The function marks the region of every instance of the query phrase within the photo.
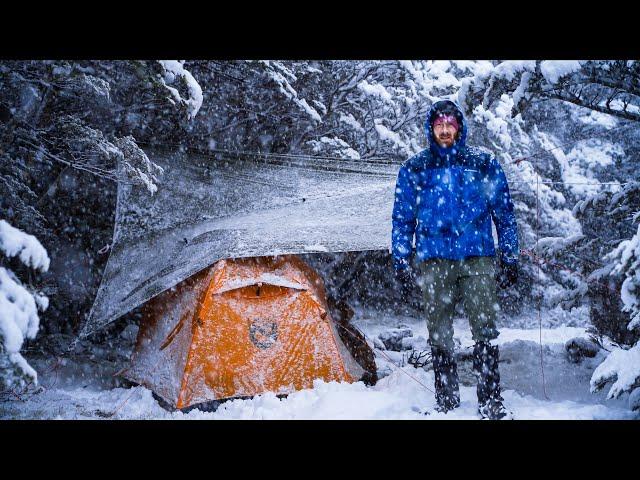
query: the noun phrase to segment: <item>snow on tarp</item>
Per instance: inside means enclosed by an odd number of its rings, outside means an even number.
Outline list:
[[[91,334],[160,293],[221,259],[286,254],[389,249],[395,182],[400,163],[382,160],[343,160],[314,157],[229,155],[177,150],[147,149],[148,156],[165,170],[157,193],[151,195],[143,187],[119,182],[114,235],[111,251],[91,313],[80,336]]]

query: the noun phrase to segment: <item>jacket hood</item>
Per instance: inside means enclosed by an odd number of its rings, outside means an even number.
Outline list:
[[[447,155],[455,155],[464,149],[466,143],[467,129],[467,125],[461,109],[457,104],[450,100],[441,100],[432,105],[427,115],[425,126],[429,148],[433,154],[439,157],[444,157]],[[441,111],[449,112],[453,113],[461,126],[458,138],[451,147],[442,147],[435,141],[432,123],[436,116]]]

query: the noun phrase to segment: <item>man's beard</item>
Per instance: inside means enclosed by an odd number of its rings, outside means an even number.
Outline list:
[[[447,147],[452,145],[453,143],[453,137],[450,135],[446,137],[437,137],[438,143],[442,146],[443,146]]]

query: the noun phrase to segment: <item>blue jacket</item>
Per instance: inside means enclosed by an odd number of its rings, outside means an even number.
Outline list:
[[[426,129],[429,147],[406,161],[398,173],[392,219],[392,252],[395,270],[400,270],[409,266],[413,251],[413,240],[415,234],[415,251],[418,262],[432,258],[461,259],[474,256],[496,256],[492,234],[491,219],[495,223],[498,236],[501,259],[508,263],[516,262],[519,253],[516,220],[507,182],[503,170],[493,154],[466,145],[467,126],[460,110],[456,105],[462,124],[459,137],[452,147],[442,147],[435,142],[430,121],[435,113],[432,109],[427,116]]]

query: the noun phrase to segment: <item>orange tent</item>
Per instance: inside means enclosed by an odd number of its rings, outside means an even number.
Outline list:
[[[130,366],[121,374],[126,378],[151,389],[172,407],[181,409],[189,406],[221,399],[252,396],[267,391],[283,394],[312,386],[314,379],[351,382],[359,380],[365,373],[341,339],[339,328],[329,313],[322,280],[316,272],[295,255],[273,257],[247,258],[220,261],[153,299],[146,304]]]

